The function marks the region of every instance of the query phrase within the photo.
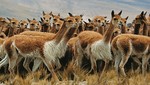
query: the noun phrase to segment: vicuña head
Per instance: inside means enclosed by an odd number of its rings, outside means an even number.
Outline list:
[[[19,23],[19,27],[22,28],[27,28],[28,24],[29,23],[25,20],[21,20]]]
[[[50,25],[50,23],[52,16],[52,12],[48,13],[45,13],[43,10],[43,19],[45,24]]]
[[[83,19],[83,17],[82,19],[83,15],[73,15],[72,13],[68,13],[70,17],[74,17],[77,23],[81,24]]]
[[[96,26],[94,22],[92,21],[90,20],[92,19],[88,19],[89,22],[85,22],[84,20],[85,25],[85,29],[83,30],[92,30],[90,31],[96,30]]]
[[[51,24],[55,24],[60,18],[60,14],[56,15],[54,15],[52,14],[53,19],[53,23]]]
[[[102,16],[95,16],[93,20],[98,27],[103,26],[107,25],[106,24],[106,18],[108,17],[104,16],[106,17]]]
[[[134,24],[143,24],[143,20],[146,20],[146,16],[147,12],[144,13],[144,11],[142,11],[141,14],[136,16],[134,20]]]
[[[5,18],[1,17],[0,18],[0,28],[2,26],[6,26],[8,23]]]
[[[122,12],[121,10],[118,14],[114,14],[114,12],[113,10],[111,14],[112,18],[111,23],[115,26],[117,26],[121,24],[121,16]]]
[[[39,29],[39,25],[40,25],[38,21],[34,18],[32,19],[34,20],[31,20],[27,18],[27,19],[29,23],[29,28],[31,31],[35,31],[35,30]]]
[[[142,34],[143,30],[142,24],[143,25],[145,24],[143,23],[147,21],[146,18],[146,14],[147,12],[144,13],[144,11],[142,11],[141,14],[137,15],[133,21],[134,27],[134,34]]]
[[[10,23],[9,23],[12,28],[16,28],[19,27],[19,21],[15,18],[9,19],[11,18],[6,18],[8,19]]]

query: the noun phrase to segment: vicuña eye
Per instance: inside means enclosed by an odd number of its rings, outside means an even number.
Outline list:
[[[114,20],[119,20],[116,18],[114,18]]]
[[[72,20],[68,20],[68,22],[72,22]]]

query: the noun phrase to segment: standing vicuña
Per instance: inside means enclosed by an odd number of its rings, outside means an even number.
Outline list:
[[[86,54],[87,59],[90,59],[91,63],[91,70],[95,68],[93,67],[97,67],[96,62],[98,60],[102,60],[106,63],[105,64],[103,71],[104,71],[105,68],[109,61],[112,60],[111,53],[111,49],[110,42],[112,37],[113,31],[116,26],[117,28],[120,23],[121,17],[122,16],[120,16],[122,12],[121,10],[118,14],[114,14],[114,11],[111,12],[112,18],[110,24],[110,26],[107,30],[103,36],[100,33],[92,31],[84,31],[82,32],[77,36],[78,38],[76,45],[76,53],[75,53],[77,58],[77,62],[76,60],[78,66],[81,66],[83,55]],[[103,72],[102,73],[103,75]]]
[[[58,78],[55,73],[53,67],[53,63],[54,65],[58,63],[58,58],[65,54],[61,51],[60,53],[60,50],[64,50],[67,49],[64,46],[65,42],[67,42],[67,41],[74,32],[76,29],[77,24],[76,23],[75,19],[73,18],[71,18],[71,19],[67,21],[65,19],[63,27],[60,29],[54,37],[54,38],[49,40],[49,38],[45,36],[44,37],[40,36],[34,36],[18,35],[11,37],[7,39],[6,40],[4,44],[4,48],[6,53],[6,57],[4,58],[7,58],[4,62],[8,60],[9,60],[9,70],[12,78],[14,74],[14,69],[13,69],[16,64],[16,62],[19,56],[18,55],[18,54],[24,57],[33,57],[40,58],[44,63],[47,67],[50,72],[52,73],[52,76],[57,82]],[[67,30],[66,32],[64,31]],[[72,19],[72,21],[70,20]],[[69,29],[66,29],[67,28]],[[60,42],[62,43],[59,43]]]

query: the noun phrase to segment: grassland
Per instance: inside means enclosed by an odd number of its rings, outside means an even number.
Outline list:
[[[140,73],[135,73],[134,71],[130,71],[126,74],[128,75],[126,78],[122,77],[118,79],[118,78],[114,69],[113,68],[104,73],[101,79],[99,80],[98,80],[99,78],[98,73],[90,74],[86,74],[88,73],[84,70],[79,69],[75,68],[77,69],[73,71],[74,76],[75,75],[73,80],[71,80],[71,77],[68,77],[71,72],[71,70],[68,70],[68,69],[62,72],[63,71],[58,71],[57,74],[59,77],[61,81],[57,82],[54,82],[56,81],[52,79],[54,78],[49,78],[50,75],[48,75],[47,71],[43,69],[38,71],[37,72],[28,74],[23,77],[16,74],[14,81],[12,85],[150,85],[150,73],[147,73],[146,76],[144,76]],[[1,74],[0,76],[0,80],[1,84],[0,85],[10,85],[9,76],[9,74]]]

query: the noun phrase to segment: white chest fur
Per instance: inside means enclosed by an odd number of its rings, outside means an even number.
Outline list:
[[[108,60],[112,60],[111,49],[110,43],[107,44],[106,42],[105,44],[103,40],[98,40],[100,41],[97,41],[92,44],[91,45],[91,55],[97,59]]]
[[[44,48],[44,56],[49,59],[53,61],[54,61],[58,58],[59,58],[63,57],[66,51],[66,42],[65,44],[64,39],[63,39],[59,42],[61,43],[56,44],[55,41],[50,41],[45,43]]]

